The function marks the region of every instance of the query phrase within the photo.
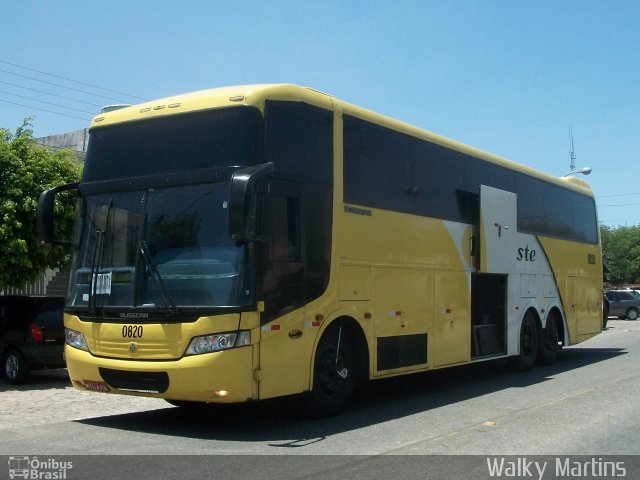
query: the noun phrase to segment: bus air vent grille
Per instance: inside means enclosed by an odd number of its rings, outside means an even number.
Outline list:
[[[124,371],[104,368],[100,367],[99,370],[101,376],[110,386],[118,390],[131,392],[144,393],[162,393],[166,392],[169,386],[169,378],[167,372],[138,372]]]

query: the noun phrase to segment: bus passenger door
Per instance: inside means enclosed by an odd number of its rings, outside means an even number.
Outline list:
[[[261,327],[259,389],[260,399],[301,392],[308,384],[308,364],[301,360],[305,358],[305,347],[308,342],[304,335],[302,307],[305,299],[303,233],[301,227],[301,214],[302,192],[301,187],[295,183],[271,179],[268,186],[268,193],[261,198],[261,232],[264,236],[264,241],[257,246],[261,252],[261,269],[259,274],[261,286],[261,298],[264,302],[264,310],[261,314]]]
[[[481,184],[480,191],[480,269],[481,273],[492,273],[505,274],[514,273],[516,268],[517,232],[517,194],[486,186]]]
[[[516,272],[517,228],[517,194],[482,185],[480,189],[480,257],[479,272],[472,274],[472,327],[471,350],[473,358],[485,357],[507,353],[507,340],[509,275]]]

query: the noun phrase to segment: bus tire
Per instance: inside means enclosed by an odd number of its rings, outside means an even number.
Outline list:
[[[542,365],[549,365],[555,362],[557,358],[559,350],[561,349],[560,343],[560,337],[558,327],[558,323],[555,316],[550,316],[545,327],[541,332],[541,336],[539,344],[538,357],[538,363]]]
[[[11,349],[7,351],[3,357],[3,373],[7,381],[11,384],[17,385],[25,382],[29,373],[29,367],[27,361],[18,349]]]
[[[519,354],[512,358],[512,365],[515,371],[524,372],[530,370],[536,363],[538,355],[540,340],[540,334],[537,320],[532,312],[528,311],[524,317],[521,326],[519,340]]]
[[[321,339],[316,350],[313,374],[313,385],[311,390],[306,393],[306,400],[304,404],[304,413],[309,416],[319,418],[334,415],[343,410],[349,403],[355,390],[356,380],[356,358],[351,337],[350,337],[345,327],[339,335],[340,328],[332,328],[330,332],[326,332]]]

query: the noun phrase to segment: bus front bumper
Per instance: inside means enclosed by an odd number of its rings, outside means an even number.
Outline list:
[[[173,400],[224,403],[235,403],[257,398],[257,387],[253,373],[253,346],[248,346],[212,353],[190,356],[170,361],[149,361],[100,358],[94,356],[90,353],[67,345],[65,349],[65,357],[70,378],[74,386],[79,389],[109,393],[155,397]]]

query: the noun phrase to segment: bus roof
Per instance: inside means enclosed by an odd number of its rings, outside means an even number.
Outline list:
[[[265,100],[297,100],[331,110],[336,110],[397,131],[438,144],[457,151],[570,188],[591,196],[593,195],[587,181],[574,177],[557,177],[443,136],[343,101],[317,90],[292,84],[257,84],[216,88],[192,92],[159,99],[99,114],[92,121],[91,128],[98,128],[104,126],[193,111],[240,105],[256,106],[263,111]]]

